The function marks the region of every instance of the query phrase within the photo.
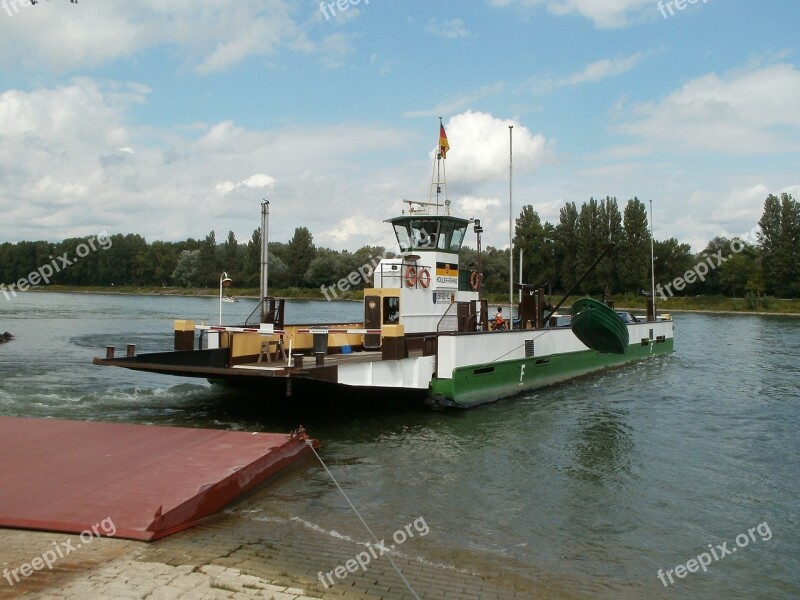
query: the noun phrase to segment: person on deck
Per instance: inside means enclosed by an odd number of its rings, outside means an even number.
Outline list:
[[[505,322],[504,318],[502,314],[502,307],[498,307],[494,319],[494,331],[505,330]]]

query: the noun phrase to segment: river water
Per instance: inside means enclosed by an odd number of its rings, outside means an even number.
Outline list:
[[[200,381],[92,366],[91,358],[104,355],[105,346],[135,343],[139,353],[172,349],[172,319],[189,318],[214,324],[219,306],[217,299],[76,294],[27,293],[8,301],[0,296],[0,330],[14,333],[16,340],[0,346],[0,415],[97,420],[264,431],[288,431],[301,423],[324,444],[321,457],[374,531],[392,532],[421,516],[429,528],[419,559],[454,569],[500,573],[517,579],[536,596],[547,581],[566,595],[603,598],[800,598],[800,319],[765,316],[675,315],[675,354],[467,411],[339,412],[334,397],[326,412],[271,411],[268,399],[224,390]],[[368,538],[326,471],[314,464],[273,482],[268,507],[316,528],[367,542]],[[359,303],[288,301],[287,322],[351,321],[360,317]],[[223,305],[226,323],[243,322],[255,305],[253,300]]]

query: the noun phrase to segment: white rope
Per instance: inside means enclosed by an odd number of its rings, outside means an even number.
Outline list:
[[[307,439],[306,443],[310,448],[348,503],[375,542],[379,548],[383,548],[382,541],[378,539],[363,518],[319,455],[314,448],[312,439]],[[416,600],[421,600],[408,580],[405,577],[392,558],[388,550],[384,553],[389,561]]]

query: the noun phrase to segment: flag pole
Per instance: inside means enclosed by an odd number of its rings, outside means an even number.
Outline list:
[[[657,318],[655,287],[654,257],[654,234],[653,211],[653,202],[651,198],[649,201],[650,207],[650,223],[651,245],[651,294],[652,302],[653,320],[656,322]]]
[[[513,216],[513,198],[512,194],[513,184],[513,125],[509,125],[509,313],[508,317],[509,321],[509,330],[513,329],[513,235],[513,228],[512,224]]]

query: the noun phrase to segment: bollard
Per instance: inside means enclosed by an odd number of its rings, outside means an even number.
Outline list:
[[[126,356],[129,357],[133,357],[135,354],[135,349],[136,345],[134,344],[127,344],[126,349]]]
[[[293,354],[293,365],[295,368],[302,369],[303,365],[303,354]]]
[[[326,353],[324,352],[315,352],[315,362],[316,366],[323,366],[324,364],[325,357]]]
[[[106,359],[112,359],[114,358],[115,348],[114,346],[107,346],[106,349]]]

